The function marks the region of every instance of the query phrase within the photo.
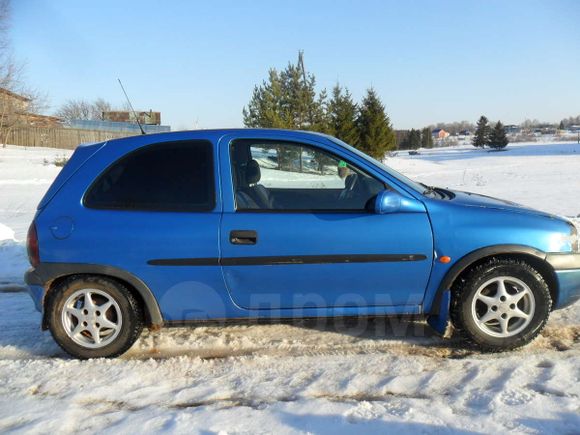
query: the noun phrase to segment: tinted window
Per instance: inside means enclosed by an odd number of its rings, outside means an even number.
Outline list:
[[[89,190],[85,198],[85,205],[94,208],[139,210],[182,211],[207,211],[213,209],[215,204],[212,145],[205,141],[188,141],[164,143],[149,146],[129,154],[106,169]]]
[[[234,141],[231,148],[237,210],[330,211],[334,210],[359,211],[366,209],[376,194],[386,188],[384,184],[337,156],[315,147],[296,143],[249,140]]]

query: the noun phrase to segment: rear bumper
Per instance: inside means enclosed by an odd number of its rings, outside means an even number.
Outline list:
[[[42,286],[32,285],[28,285],[27,290],[33,301],[36,309],[38,310],[36,311],[42,312],[43,310],[43,303],[44,289]]]
[[[580,254],[547,254],[546,261],[554,268],[558,285],[558,296],[556,301],[554,301],[554,309],[558,309],[566,307],[572,304],[580,299]]]
[[[31,268],[26,271],[25,276],[25,281],[27,285],[27,290],[29,294],[33,300],[35,307],[39,312],[43,312],[43,300],[45,291],[42,280],[36,273],[35,268]]]

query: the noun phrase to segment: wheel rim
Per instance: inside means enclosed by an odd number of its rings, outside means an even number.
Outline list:
[[[104,291],[96,289],[81,289],[72,294],[65,302],[62,312],[62,324],[67,335],[76,343],[87,348],[101,348],[113,342],[120,332],[122,324],[122,315],[118,303]]]
[[[473,318],[477,327],[486,334],[495,337],[506,338],[516,335],[525,329],[532,320],[535,312],[535,298],[529,286],[522,281],[513,277],[503,276],[491,279],[480,286],[474,296],[471,309]]]

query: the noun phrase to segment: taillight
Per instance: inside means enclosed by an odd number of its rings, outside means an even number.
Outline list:
[[[39,248],[37,233],[35,223],[34,225],[34,221],[30,226],[28,231],[27,238],[27,249],[29,261],[33,267],[37,267],[40,263]]]

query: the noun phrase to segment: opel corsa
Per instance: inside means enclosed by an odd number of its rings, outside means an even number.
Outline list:
[[[494,198],[418,184],[337,139],[321,134],[294,131],[244,129],[182,132],[138,136],[79,146],[40,202],[28,235],[29,268],[25,278],[37,309],[42,312],[42,325],[65,351],[78,358],[115,357],[127,351],[145,328],[218,321],[317,317],[410,315],[423,317],[441,334],[453,328],[485,350],[498,351],[513,349],[530,342],[544,327],[552,310],[565,307],[580,298],[580,258],[577,228],[565,219]]]

